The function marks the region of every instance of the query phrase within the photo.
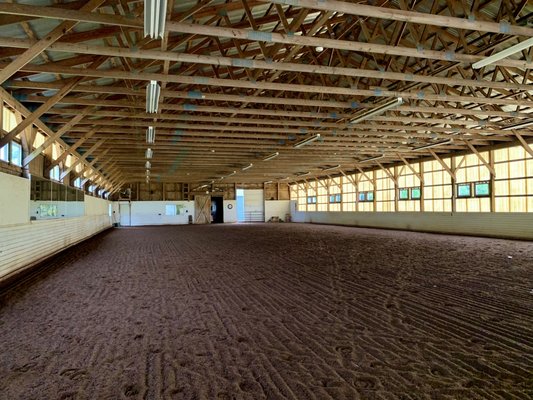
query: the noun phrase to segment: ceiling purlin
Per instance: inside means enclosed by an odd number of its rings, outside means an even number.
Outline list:
[[[268,53],[275,56],[280,55],[277,60],[287,62],[294,60],[299,56],[300,64],[308,59],[309,64],[329,66],[336,65],[347,66],[340,50],[334,49],[325,52],[317,57],[314,48],[300,45],[291,45],[276,43],[270,46],[262,42],[257,51],[253,50],[255,55],[248,54],[251,50],[249,45],[250,41],[233,39],[233,46],[226,48],[228,40],[221,41],[217,39],[204,39],[195,46],[189,48],[188,53],[205,52],[207,48],[215,50],[209,50],[209,54],[218,53],[223,57],[229,55],[231,51],[243,58],[252,58],[260,54],[259,59],[265,59]],[[184,75],[200,77],[226,77],[233,81],[250,80],[250,75],[246,76],[246,71],[253,72],[257,81],[267,83],[281,80],[285,83],[290,83],[296,80],[301,85],[318,84],[315,86],[330,86],[353,87],[354,80],[349,76],[344,76],[328,74],[309,74],[305,72],[289,72],[277,69],[277,71],[258,68],[252,69],[226,66],[223,70],[221,66],[198,64],[176,64],[179,72],[184,71]],[[445,93],[457,94],[466,93],[473,96],[470,107],[483,107],[483,100],[493,98],[529,98],[529,95],[522,90],[508,90],[484,85],[488,87],[470,84],[458,85],[417,82],[410,84],[400,81],[397,85],[387,78],[358,77],[357,87],[363,86],[363,82],[367,82],[365,86],[385,86],[390,84],[402,91],[416,89],[428,89],[439,95]],[[400,42],[426,43],[425,47],[437,50],[450,46],[450,38],[451,33],[441,28],[427,29],[428,25],[416,25],[402,21],[398,21],[385,25],[383,20],[374,20],[371,29],[367,31],[372,41],[375,36],[386,38],[387,43],[392,46]],[[238,87],[239,85],[232,87],[220,85],[218,88],[209,84],[204,86],[206,93],[212,93],[213,89],[220,90],[221,94],[230,92],[258,96],[269,96],[280,99],[302,99],[301,104],[288,105],[281,108],[281,104],[265,104],[262,108],[274,110],[279,109],[286,110],[291,107],[297,110],[309,110],[309,106],[304,105],[311,99],[325,99],[326,92],[320,91],[316,95],[306,90],[297,92],[293,91],[285,92],[275,88],[266,87],[254,90],[251,86]],[[458,63],[453,63],[441,60],[435,61],[428,58],[425,67],[419,72],[428,76],[446,74],[447,79],[451,81],[457,77],[467,82],[473,79],[483,79],[484,75],[478,75],[469,69],[465,69]],[[400,68],[392,57],[388,55],[377,57],[371,52],[374,63],[368,64],[368,58],[363,58],[359,65],[364,68],[369,66],[374,69],[374,64],[380,66],[384,72],[401,70],[412,74],[406,56],[404,65]],[[165,65],[168,65],[167,70],[172,67],[168,60],[137,60],[136,64],[129,65],[136,60],[124,58],[121,70],[131,70],[132,65],[138,71],[145,71],[150,72],[149,68],[158,66],[163,73],[165,73]],[[275,24],[275,29],[281,29],[287,34],[288,20],[280,17],[289,11],[295,11],[292,7],[285,10],[279,5],[267,7],[262,17],[270,17],[274,14],[278,20]],[[254,29],[262,30],[262,25],[258,25],[260,19],[252,9],[256,4],[262,4],[262,2],[255,2],[242,0],[237,3],[241,3],[243,14],[248,14],[247,21],[243,21],[238,24],[246,22],[251,23]],[[473,45],[468,43],[470,35],[473,43],[483,36],[476,32],[459,30],[457,36],[453,36],[454,40],[451,44],[456,43],[471,52]],[[346,24],[341,24],[337,21],[334,28],[327,19],[335,17],[334,13],[323,10],[319,17],[330,13],[322,24],[326,26],[328,35],[332,38],[339,39],[335,35],[340,25],[349,26],[351,22],[345,15]],[[431,107],[437,104],[444,106],[458,104],[457,100],[435,98],[436,100],[429,101],[429,99],[421,98],[417,100],[411,100],[412,104],[404,108],[412,107],[417,103],[422,104],[424,103]],[[433,131],[439,132],[438,124],[411,119],[405,128],[409,135],[420,138],[424,137],[409,130],[409,128],[434,126]],[[212,141],[199,138],[207,136],[207,132],[189,138],[185,137],[181,140],[189,146],[197,142],[200,149],[209,147]],[[518,83],[517,79],[507,70],[501,69],[501,74],[494,72],[490,78],[490,82],[498,82],[498,76],[504,82]],[[302,156],[307,154],[319,160],[324,158],[319,156],[320,152],[305,149],[304,153],[300,151],[297,163],[288,164],[290,171],[304,163]],[[185,81],[181,83],[172,83],[166,87],[174,90],[182,88],[189,90],[198,88],[197,83],[189,83]],[[367,137],[367,142],[378,143],[398,143],[397,139],[380,139],[387,128],[382,129],[380,124],[379,136],[374,141]],[[244,144],[243,141],[225,140],[226,145],[217,142],[217,146],[239,149],[238,153],[242,151],[242,147],[239,143]],[[230,104],[227,99],[221,101],[213,99],[214,100],[186,100],[198,104],[209,104],[208,101],[215,105],[226,106]],[[359,133],[365,136],[377,127],[376,122],[368,121],[367,125],[359,127]],[[242,128],[248,119],[253,117],[245,117],[240,122],[235,119],[231,125],[229,120],[223,123],[230,129]],[[339,147],[345,145],[340,137],[334,140],[330,138],[320,146],[325,149],[334,149],[333,144],[338,142]],[[327,99],[332,100],[336,99],[345,100],[356,98],[345,93],[338,92],[337,94],[327,93]],[[172,155],[172,147],[169,147],[167,142],[163,142],[160,145],[166,161]],[[304,35],[311,36],[322,30],[321,26],[313,34],[314,22],[309,31],[307,25],[302,25],[300,30]],[[144,80],[133,79],[129,78],[118,78],[124,82],[136,82],[135,87],[144,87]],[[402,128],[402,124],[398,121],[384,126],[395,132]],[[522,76],[522,84],[529,84],[526,73],[518,68],[518,76]],[[183,102],[186,98],[172,97],[165,103],[170,105],[175,102]],[[265,120],[254,129],[257,131],[269,125],[269,121]],[[462,10],[452,8],[452,14],[456,12],[466,14],[465,4],[461,4]],[[458,131],[470,135],[475,135],[476,129]],[[126,94],[127,98],[134,103],[140,97]],[[240,108],[249,107],[250,102],[242,102],[237,103]],[[367,146],[365,145],[360,148],[372,152],[374,145]],[[490,36],[505,40],[505,36],[497,34],[490,34]],[[428,41],[424,42],[420,39],[424,37],[425,32],[433,32],[427,35]],[[444,130],[440,135],[445,135],[450,124],[444,124]],[[252,137],[250,143],[257,143],[258,137]],[[86,76],[87,81],[99,79],[95,77]],[[236,11],[235,2],[227,3]],[[364,36],[366,24],[360,24]],[[165,113],[177,112],[177,109],[168,109]],[[359,91],[358,98],[365,98],[363,92]],[[447,149],[462,148],[455,145],[447,147]],[[235,26],[228,23],[229,19],[225,17],[226,26]],[[103,118],[101,126],[106,126],[107,120]],[[124,47],[124,43],[117,38],[120,47]],[[246,44],[244,50],[240,47],[239,42]],[[73,131],[78,132],[81,126],[75,126]],[[306,8],[295,9],[301,14]],[[506,12],[510,12],[514,7],[506,7]],[[490,106],[498,106],[502,110],[498,103],[491,103]],[[124,95],[118,95],[117,99],[125,99]],[[197,3],[197,8],[203,3],[209,3],[205,1]],[[414,65],[421,65],[419,58]],[[400,8],[407,9],[403,2]],[[346,139],[352,138],[351,134],[347,134]],[[494,48],[495,46],[492,40],[489,44]],[[183,44],[183,39],[179,39],[180,45]],[[163,79],[162,84],[166,85],[167,81]],[[353,32],[353,25],[348,29]],[[419,38],[417,32],[421,32],[422,27],[422,32]],[[349,66],[353,65],[350,57]],[[409,34],[401,35],[408,30]],[[116,151],[122,151],[120,146]],[[287,50],[282,54],[281,49]],[[304,164],[309,165],[308,159]],[[194,124],[201,128],[201,124]],[[227,133],[221,137],[231,135]],[[395,114],[388,112],[389,116]],[[357,141],[353,143],[366,143]],[[346,150],[345,156],[348,152],[352,150]],[[410,8],[414,9],[415,3]],[[422,119],[427,117],[422,114]],[[295,116],[293,120],[300,118]],[[463,108],[466,103],[462,103]],[[265,142],[270,147],[269,142]]]

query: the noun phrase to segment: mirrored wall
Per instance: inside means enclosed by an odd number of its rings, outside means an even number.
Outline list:
[[[45,219],[66,218],[83,216],[85,212],[84,199],[84,195],[83,191],[64,185],[60,183],[37,177],[31,176],[30,215],[31,219]]]

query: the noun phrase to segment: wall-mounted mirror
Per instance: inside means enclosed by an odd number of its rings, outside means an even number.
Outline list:
[[[83,191],[64,185],[60,183],[37,177],[31,176],[30,211],[30,216],[33,219],[43,219],[66,218],[83,216],[85,212]]]

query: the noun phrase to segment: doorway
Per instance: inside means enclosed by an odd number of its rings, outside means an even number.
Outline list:
[[[210,212],[211,208],[211,197],[207,195],[195,195],[195,219],[194,224],[209,224],[211,221],[211,216]]]
[[[215,223],[223,223],[224,221],[223,197],[211,197],[211,210],[212,222]]]
[[[129,202],[120,202],[119,205],[120,222],[120,226],[131,226],[131,207]]]

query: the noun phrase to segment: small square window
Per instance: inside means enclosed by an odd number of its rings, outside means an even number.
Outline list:
[[[410,189],[411,191],[411,199],[416,200],[421,199],[421,192],[420,187],[414,187]]]
[[[399,191],[399,200],[408,200],[409,198],[409,189],[405,188],[400,188]]]
[[[370,192],[367,192],[366,196],[366,200],[369,201],[369,202],[374,200],[374,192],[372,191],[368,191]]]
[[[472,193],[471,192],[471,184],[469,183],[460,183],[462,184],[457,184],[457,197],[460,198],[466,198],[471,197]]]
[[[360,202],[362,202],[366,201],[366,194],[365,192],[361,192],[360,191],[359,196],[358,198]]]
[[[490,186],[489,182],[485,181],[486,182],[476,182],[474,185],[474,193],[475,197],[486,197],[490,196]]]

